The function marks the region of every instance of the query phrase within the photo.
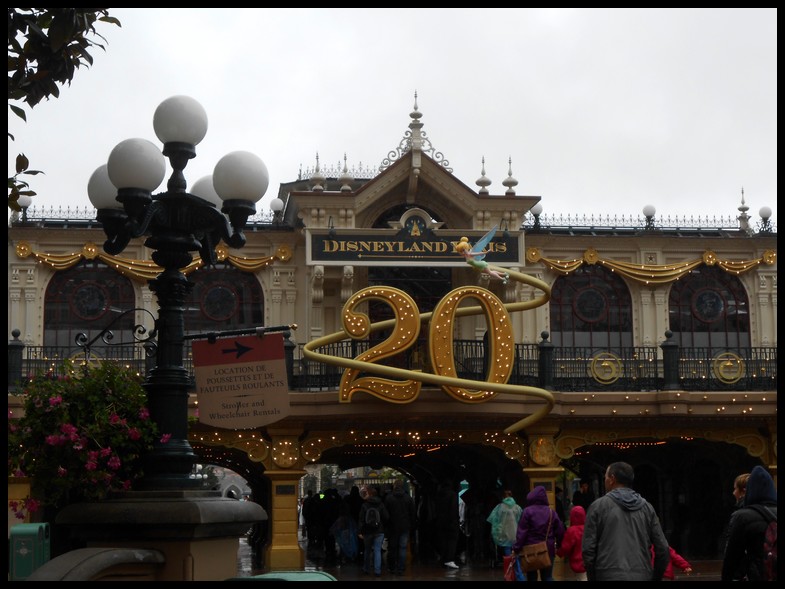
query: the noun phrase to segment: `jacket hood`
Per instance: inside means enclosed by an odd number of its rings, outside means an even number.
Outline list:
[[[747,484],[746,493],[744,499],[744,506],[763,503],[777,503],[777,492],[771,475],[761,466],[755,466],[751,472]]]
[[[581,506],[573,506],[570,511],[569,518],[570,526],[583,525],[585,524],[586,513],[584,508]]]
[[[546,491],[543,486],[536,486],[527,496],[527,505],[549,505]]]
[[[628,487],[618,487],[618,488],[611,490],[607,495],[612,498],[615,502],[628,511],[636,511],[642,508],[646,503],[639,493]]]
[[[506,497],[502,499],[502,503],[503,503],[509,507],[514,507],[512,506],[518,505],[513,497]]]

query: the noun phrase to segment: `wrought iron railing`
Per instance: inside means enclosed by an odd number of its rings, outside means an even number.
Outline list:
[[[777,347],[759,347],[718,350],[707,348],[680,348],[679,365],[679,380],[680,388],[687,390],[729,391],[734,390],[761,391],[761,390],[777,390]]]
[[[563,348],[533,344],[515,344],[515,362],[509,382],[516,385],[541,386],[560,392],[613,391],[656,391],[670,389],[714,391],[735,390],[764,391],[777,389],[777,347],[740,348],[736,349],[686,348],[676,349],[678,382],[667,383],[665,377],[663,350],[656,346],[600,349],[594,348]],[[343,368],[306,359],[302,352],[302,345],[291,344],[289,388],[298,391],[326,391],[338,389],[343,372]],[[78,347],[32,346],[22,346],[21,368],[17,376],[9,374],[9,390],[14,390],[20,381],[34,374],[50,372],[56,376],[63,359],[71,358],[78,363],[85,359]],[[485,346],[484,341],[456,340],[453,345],[456,371],[460,378],[482,381],[486,379]],[[151,367],[151,360],[141,346],[131,344],[94,348],[91,362],[110,361],[121,362],[143,373]],[[426,346],[423,342],[395,360],[395,366],[411,370],[431,371]],[[344,358],[355,358],[372,347],[371,341],[342,341],[319,349],[321,353]],[[190,342],[186,342],[185,368],[193,375]],[[12,347],[9,343],[9,367],[14,366],[10,359]]]

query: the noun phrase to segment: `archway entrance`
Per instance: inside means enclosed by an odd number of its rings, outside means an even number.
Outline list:
[[[655,506],[669,541],[680,554],[695,560],[722,559],[724,531],[734,506],[732,491],[734,477],[761,463],[760,459],[749,455],[743,447],[732,444],[695,439],[672,438],[656,440],[649,438],[630,438],[580,447],[573,457],[560,463],[565,470],[564,481],[577,477],[588,479],[597,496],[604,494],[603,483],[604,470],[612,461],[627,461],[635,467],[636,476],[635,489]],[[351,443],[325,449],[315,464],[335,464],[340,471],[367,465],[376,469],[387,467],[404,474],[408,481],[421,518],[417,536],[418,557],[426,561],[434,557],[433,525],[429,526],[428,512],[442,481],[467,482],[462,498],[466,504],[466,557],[477,562],[492,558],[493,549],[484,519],[500,499],[499,490],[511,488],[518,504],[525,505],[530,486],[530,480],[520,463],[505,456],[505,451],[495,446],[454,441],[461,433],[451,430],[442,443],[431,438],[426,445],[400,438]],[[233,449],[218,449],[193,443],[194,449],[204,462],[226,466],[244,476],[253,490],[253,495],[271,515],[271,486],[262,464],[250,461],[243,452]],[[272,522],[268,521],[261,542],[272,543],[276,540],[267,535]]]
[[[737,475],[751,470],[753,466],[762,464],[760,459],[750,456],[743,447],[733,444],[694,439],[684,440],[673,438],[661,440],[631,438],[618,440],[611,444],[597,444],[580,448],[572,459],[561,462],[564,467],[582,479],[589,480],[595,497],[605,494],[603,486],[605,468],[612,462],[624,461],[634,466],[636,479],[632,487],[655,507],[669,543],[681,554],[689,559],[721,559],[724,551],[723,536],[734,506],[733,481]]]

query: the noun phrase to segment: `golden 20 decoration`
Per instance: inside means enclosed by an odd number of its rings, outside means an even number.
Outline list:
[[[531,300],[505,304],[493,293],[482,287],[467,286],[456,288],[441,299],[432,312],[420,313],[413,299],[406,293],[394,287],[382,286],[367,287],[353,294],[345,304],[342,311],[343,330],[311,341],[304,346],[303,354],[308,359],[345,368],[339,388],[339,402],[350,402],[355,393],[364,392],[389,402],[403,404],[415,401],[424,383],[439,386],[452,398],[463,403],[479,403],[488,401],[499,393],[525,394],[542,399],[545,405],[505,429],[505,433],[512,433],[531,425],[549,414],[554,404],[553,394],[543,388],[507,384],[514,365],[514,339],[509,313],[537,308],[550,299],[551,289],[543,281],[510,269],[491,267],[508,275],[511,280],[532,286],[542,291],[542,295]],[[490,368],[486,382],[457,378],[453,353],[453,326],[456,318],[481,314],[485,314],[489,332],[488,364]],[[402,369],[380,363],[384,359],[403,353],[415,344],[424,324],[428,324],[428,341],[433,373]],[[354,358],[344,358],[321,353],[317,349],[348,339],[364,339],[374,332],[393,329],[384,341]],[[372,323],[367,315],[358,311],[358,307],[371,298],[386,303],[393,311],[394,319]],[[478,300],[479,306],[458,306],[466,299]],[[359,377],[361,373],[377,375]]]

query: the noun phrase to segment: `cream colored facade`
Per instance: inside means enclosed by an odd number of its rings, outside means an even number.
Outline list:
[[[506,229],[518,248],[518,259],[502,266],[550,285],[575,264],[608,262],[630,270],[624,279],[632,298],[632,334],[634,345],[659,348],[669,327],[668,296],[678,266],[688,263],[719,265],[735,272],[749,298],[751,347],[777,348],[777,284],[776,233],[757,233],[729,227],[708,238],[699,233],[581,231],[576,233],[521,230],[529,210],[541,197],[515,195],[516,181],[509,175],[506,194],[491,195],[460,183],[421,132],[421,115],[415,107],[402,150],[371,180],[320,177],[318,168],[311,178],[280,187],[285,206],[278,223],[247,231],[248,243],[241,251],[219,246],[219,258],[251,270],[264,292],[264,325],[298,325],[291,338],[300,346],[341,330],[343,305],[369,282],[369,271],[380,266],[423,267],[422,259],[397,256],[386,261],[321,259],[313,249],[317,237],[332,233],[341,238],[375,233],[374,224],[394,207],[428,210],[441,221],[434,231],[478,236],[497,224]],[[273,484],[266,508],[271,517],[271,539],[267,561],[274,570],[301,565],[302,555],[297,543],[296,496],[275,490],[297,484],[306,464],[334,459],[343,447],[359,447],[370,438],[393,445],[408,437],[435,444],[467,444],[490,447],[518,465],[530,486],[540,482],[554,483],[565,469],[560,464],[584,448],[626,440],[702,439],[711,443],[736,445],[777,474],[777,391],[688,392],[676,390],[579,393],[552,391],[554,406],[546,417],[521,431],[504,434],[505,427],[542,407],[541,399],[502,393],[487,403],[467,405],[446,398],[438,387],[426,386],[412,403],[391,403],[365,395],[356,395],[351,403],[339,402],[338,391],[291,391],[291,415],[280,422],[249,432],[214,431],[198,426],[191,437],[195,447],[242,448]],[[138,306],[156,314],[157,304],[146,283],[150,271],[151,251],[136,239],[116,258],[102,252],[103,232],[97,225],[38,224],[34,219],[8,227],[8,330],[20,329],[23,343],[33,347],[43,344],[44,293],[54,273],[82,258],[100,258],[131,278]],[[535,286],[512,280],[506,284],[471,270],[458,255],[424,263],[449,268],[453,288],[476,285],[493,293],[505,304],[533,301],[541,294]],[[510,315],[515,343],[536,344],[551,327],[548,303]],[[456,339],[481,339],[487,327],[483,315],[456,320]],[[410,214],[402,212],[394,229],[404,226]],[[669,278],[647,281],[646,272],[651,274]]]

